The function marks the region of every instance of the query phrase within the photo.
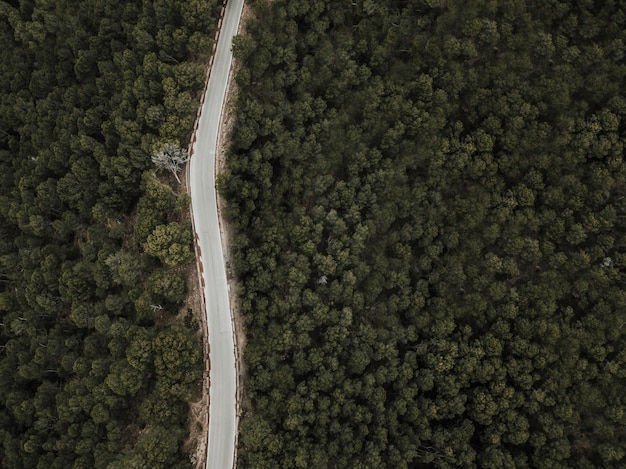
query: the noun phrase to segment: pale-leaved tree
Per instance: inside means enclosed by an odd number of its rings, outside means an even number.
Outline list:
[[[187,162],[189,159],[189,155],[187,151],[183,149],[177,144],[165,143],[160,151],[155,152],[152,156],[152,161],[158,169],[164,169],[170,171],[175,177],[179,184],[181,183],[178,174],[182,168]]]

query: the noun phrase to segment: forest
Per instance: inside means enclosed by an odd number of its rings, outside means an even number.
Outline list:
[[[13,0],[0,2],[0,279],[0,466],[7,468],[164,469],[193,467],[185,443],[189,433],[189,403],[201,392],[202,350],[197,331],[200,312],[184,308],[188,285],[185,272],[195,270],[188,197],[174,175],[153,164],[153,157],[173,148],[182,153],[190,137],[202,89],[220,6],[216,0],[128,0]]]
[[[239,468],[621,468],[626,463],[626,315],[626,172],[623,139],[626,115],[626,2],[619,0],[354,0],[254,0],[246,34],[235,39],[234,50],[239,63],[236,125],[226,173],[218,180],[235,232],[235,270],[241,281],[239,300],[246,330],[244,403],[238,454]]]

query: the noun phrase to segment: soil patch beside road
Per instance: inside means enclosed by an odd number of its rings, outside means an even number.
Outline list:
[[[227,202],[218,194],[218,212],[220,216],[220,224],[222,241],[227,270],[227,276],[229,288],[231,313],[233,317],[239,367],[240,379],[245,379],[245,368],[241,358],[245,349],[246,341],[244,323],[238,304],[239,281],[234,270],[233,254],[234,238],[233,227],[227,218],[222,214],[226,212]],[[227,170],[227,155],[230,150],[234,128],[236,121],[236,113],[239,91],[234,78],[241,67],[237,60],[233,58],[233,65],[230,74],[220,128],[218,143],[218,149],[216,157],[216,172],[218,176]],[[244,4],[238,35],[245,35],[245,24],[250,16],[250,5]],[[241,389],[237,392],[241,397]]]

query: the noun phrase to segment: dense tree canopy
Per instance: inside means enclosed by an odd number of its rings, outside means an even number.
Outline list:
[[[170,142],[185,146],[192,129],[219,6],[215,0],[109,1],[0,1],[0,238],[0,466],[10,468],[160,468],[190,467],[188,455],[182,455],[181,442],[187,436],[187,405],[196,391],[201,365],[200,348],[191,329],[177,325],[175,317],[186,295],[185,279],[171,267],[193,260],[189,230],[181,217],[189,199],[174,192],[174,178],[157,179],[151,157],[153,149]]]
[[[626,4],[620,1],[403,1],[256,0],[247,35],[234,41],[240,62],[238,116],[228,173],[220,182],[236,232],[236,270],[242,281],[241,304],[246,324],[247,405],[241,428],[239,466],[252,468],[509,467],[565,468],[622,467],[626,459],[625,342],[626,169],[624,162]]]

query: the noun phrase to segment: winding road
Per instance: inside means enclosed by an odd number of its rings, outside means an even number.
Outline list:
[[[227,279],[218,214],[215,181],[215,163],[220,123],[232,60],[232,39],[237,32],[243,7],[244,0],[228,0],[219,27],[219,34],[208,81],[190,150],[191,158],[188,169],[192,209],[207,321],[210,364],[208,438],[206,469],[233,469],[236,459],[237,424],[237,363]]]

